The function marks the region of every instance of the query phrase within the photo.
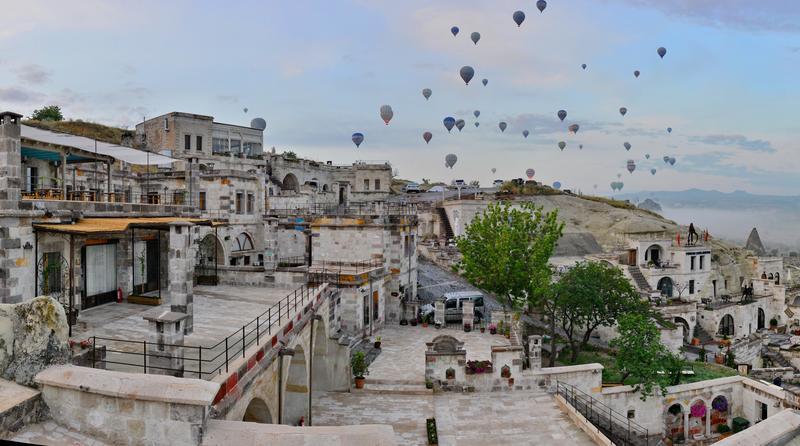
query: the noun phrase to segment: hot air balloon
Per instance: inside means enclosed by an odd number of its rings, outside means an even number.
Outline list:
[[[492,174],[495,174],[497,169],[496,168],[492,168],[491,170]]]
[[[453,26],[451,29],[451,34],[452,32],[453,36],[457,36],[457,35],[459,32],[459,28],[457,26]]]
[[[381,117],[384,121],[386,125],[388,125],[393,116],[393,111],[391,106],[389,105],[383,105],[380,109],[380,115]]]
[[[622,106],[619,110],[620,114],[624,117],[628,111],[627,108],[623,107]]]
[[[552,186],[554,189],[559,190],[560,190],[561,186],[561,183],[559,181],[555,181]]]
[[[669,163],[672,167],[676,162],[676,158],[672,157],[670,157],[669,159]]]
[[[472,33],[471,33],[470,37],[474,44],[477,45],[478,41],[480,40],[481,36],[479,32],[474,32]]]
[[[446,167],[452,168],[456,163],[457,161],[457,156],[454,154],[447,154],[445,158],[445,163]]]
[[[475,110],[473,113],[474,117],[477,118],[480,116],[480,112],[479,110]]]
[[[450,132],[454,126],[456,122],[457,121],[453,118],[451,117],[448,117],[444,118],[443,123],[448,132]]]
[[[248,108],[246,107],[244,108],[243,109],[244,113],[247,113],[248,112]]]
[[[587,67],[587,63],[586,65],[585,63],[581,65],[581,66],[584,71]]]
[[[558,146],[562,151],[564,150],[566,146],[566,142],[562,141],[561,140],[558,144]]]
[[[467,86],[472,78],[473,78],[474,74],[474,69],[470,66],[463,66],[460,70],[460,76]]]
[[[529,132],[526,128],[526,130],[523,130],[522,135],[523,133],[524,138],[527,138],[529,136]]]
[[[579,146],[579,150],[582,150],[583,148],[583,144],[580,144]]]
[[[564,110],[559,110],[557,113],[558,118],[563,122],[564,120],[567,116],[567,112]]]
[[[657,171],[657,169],[655,168],[651,168],[650,171],[651,175],[655,175]]]
[[[648,159],[650,158],[650,154],[645,154],[645,158]]]
[[[357,149],[364,140],[364,135],[361,133],[356,132],[352,134],[352,139],[353,143],[357,146]]]
[[[633,173],[633,172],[636,168],[635,162],[632,160],[628,160],[627,163],[627,171],[628,169],[629,173]]]
[[[426,131],[426,132],[423,133],[423,139],[425,140],[426,144],[429,143],[433,136],[431,132]]]
[[[617,178],[621,178],[622,176],[622,174],[618,173],[617,176]]]
[[[624,183],[620,181],[621,182],[618,182],[617,186],[618,190],[622,190],[624,186]]]
[[[612,182],[611,181],[610,186],[613,191],[616,191],[617,187],[617,182]]]
[[[483,86],[487,86],[488,82],[488,79],[484,78],[483,80],[482,78],[482,82]]]
[[[658,55],[663,59],[667,52],[666,48],[662,47],[659,47],[657,50]]]
[[[523,23],[525,19],[525,15],[523,11],[519,11],[514,12],[513,15],[513,19],[516,24],[520,27],[522,23]]]
[[[668,127],[667,130],[668,133],[672,133],[672,129],[673,130],[671,127]]]
[[[629,151],[631,148],[632,147],[630,143],[628,142],[626,142],[622,145],[625,147],[626,151]]]
[[[528,168],[526,171],[526,175],[530,181],[534,176],[535,174],[535,170],[532,168]]]
[[[668,163],[670,158],[669,156],[663,156],[663,158],[662,158],[665,163]]]
[[[505,132],[504,131],[507,127],[507,123],[505,122],[500,122],[498,125],[499,129],[500,127],[501,132]]]
[[[479,122],[475,122],[474,124],[476,128],[479,127],[480,123]]]
[[[465,121],[462,119],[458,119],[455,124],[456,128],[460,131],[464,128],[465,124]]]
[[[537,7],[540,12],[543,12],[545,9],[547,5],[547,2],[544,0],[538,0],[537,3]]]
[[[637,79],[640,75],[640,71],[639,70],[636,70],[634,71],[634,75]]]
[[[432,90],[428,88],[426,88],[422,90],[422,94],[425,98],[427,100],[431,97],[432,93]]]
[[[579,129],[579,125],[577,124],[573,124],[569,126],[568,129],[571,133],[575,134],[577,133]]]

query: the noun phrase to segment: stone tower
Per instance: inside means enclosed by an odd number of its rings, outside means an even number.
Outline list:
[[[16,113],[5,111],[7,112],[0,112],[0,209],[17,209],[19,204],[21,184],[21,149],[20,145],[21,127],[21,121],[22,115]]]

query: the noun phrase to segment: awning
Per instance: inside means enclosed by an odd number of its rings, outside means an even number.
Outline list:
[[[92,153],[96,152],[130,164],[139,165],[168,165],[178,160],[159,154],[94,140],[90,138],[51,131],[25,125],[21,125],[21,132],[22,138],[49,144],[53,144],[76,149]]]
[[[85,235],[86,234],[95,234],[124,233],[131,228],[156,229],[166,230],[170,224],[179,223],[190,223],[202,226],[222,226],[226,223],[216,222],[208,219],[192,218],[170,217],[152,217],[150,218],[87,218],[81,219],[74,223],[55,224],[49,223],[34,223],[33,228],[38,231]]]

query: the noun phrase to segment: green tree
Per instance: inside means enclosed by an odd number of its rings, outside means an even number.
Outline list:
[[[548,263],[557,242],[563,231],[563,224],[557,220],[557,210],[545,213],[542,209],[528,202],[513,207],[510,203],[491,204],[482,214],[476,216],[467,227],[465,233],[455,241],[463,259],[456,267],[470,283],[497,296],[505,309],[523,309],[527,303],[528,310],[539,307],[551,284],[552,270]]]
[[[40,109],[34,110],[31,116],[31,120],[46,121],[61,121],[64,119],[63,115],[59,106],[55,105],[50,105],[44,107]]]
[[[287,151],[283,153],[283,156],[287,159],[292,160],[296,160],[297,158],[297,156],[295,152],[291,151]]]
[[[621,315],[630,312],[646,312],[646,305],[640,298],[636,291],[619,269],[604,262],[589,262],[579,262],[560,278],[558,296],[554,304],[556,317],[569,342],[572,364],[577,360],[578,353],[586,348],[593,332],[600,326],[614,326]]]
[[[670,353],[660,341],[660,334],[658,328],[649,315],[638,313],[629,313],[620,317],[618,326],[619,336],[611,341],[610,345],[617,349],[616,363],[622,374],[622,384],[630,377],[636,381],[634,388],[641,392],[641,399],[645,400],[654,393],[656,387],[660,387],[662,395],[666,395],[666,387],[680,381],[680,372],[683,366],[683,360],[680,356]]]

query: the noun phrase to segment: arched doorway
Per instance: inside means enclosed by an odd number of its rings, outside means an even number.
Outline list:
[[[307,419],[308,405],[308,376],[306,362],[306,356],[302,347],[298,345],[295,350],[290,363],[286,379],[283,424],[294,425],[298,425],[301,418]]]
[[[688,429],[689,431],[689,438],[693,438],[695,435],[702,434],[707,434],[706,429],[706,422],[708,415],[707,407],[703,400],[697,400],[691,404],[690,408]]]
[[[253,422],[265,424],[272,424],[272,418],[268,407],[262,399],[258,398],[254,398],[248,405],[245,411],[242,421],[247,422]]]
[[[765,313],[763,309],[762,308],[758,308],[757,323],[757,329],[764,329],[765,327]]]
[[[683,328],[683,341],[686,345],[691,342],[692,335],[688,321],[681,317],[675,317],[674,320],[675,323],[681,325]]]
[[[645,261],[648,262],[652,261],[655,266],[660,266],[662,259],[662,250],[661,245],[655,244],[650,246],[649,246],[645,252]]]
[[[722,336],[729,336],[729,337],[734,335],[734,322],[733,318],[730,314],[726,314],[722,319],[719,326],[718,334]]]
[[[673,297],[673,280],[669,277],[663,277],[658,281],[657,286],[657,290],[660,291],[662,296],[668,297]]]
[[[685,424],[684,422],[685,418],[683,406],[679,403],[675,403],[669,407],[665,416],[666,432],[667,436],[674,441],[678,440],[680,438],[685,438]]]
[[[218,281],[217,270],[219,265],[224,265],[224,251],[221,243],[217,237],[213,234],[208,234],[200,241],[196,255],[196,262],[194,271],[195,283],[199,285],[217,285]]]
[[[299,183],[297,178],[294,174],[290,173],[283,178],[282,184],[282,190],[285,191],[299,193]]]

